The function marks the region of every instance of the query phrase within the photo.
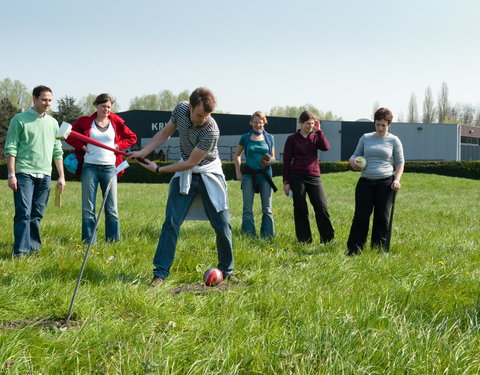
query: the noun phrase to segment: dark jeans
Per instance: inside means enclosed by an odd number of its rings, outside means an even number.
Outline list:
[[[49,196],[51,180],[50,175],[43,178],[36,178],[24,173],[16,173],[17,183],[17,190],[14,194],[15,215],[14,218],[14,239],[13,252],[14,256],[28,255],[33,251],[39,251],[42,245],[40,234],[40,223],[43,217],[45,211]]]
[[[387,178],[375,180],[369,180],[365,178],[360,178],[357,184],[355,194],[355,212],[351,227],[347,245],[349,255],[353,255],[359,253],[365,245],[368,233],[370,217],[372,212],[374,213],[371,237],[371,247],[377,247],[386,248],[386,242],[389,220],[389,214],[393,199],[393,191],[391,187],[393,176]]]
[[[334,231],[328,211],[326,196],[319,176],[297,175],[289,175],[289,181],[290,187],[293,192],[294,216],[296,236],[299,242],[312,243],[312,235],[310,227],[308,208],[306,198],[307,193],[314,210],[317,226],[322,243],[328,243],[334,239]]]
[[[201,194],[205,212],[216,234],[216,241],[218,257],[218,268],[221,270],[225,277],[232,273],[234,263],[232,243],[232,235],[230,221],[230,214],[228,209],[217,212],[208,195],[201,176],[193,173],[191,182],[190,189],[188,194],[180,194],[179,190],[179,178],[173,178],[170,183],[166,211],[166,215],[153,261],[154,268],[153,272],[154,276],[158,276],[164,279],[169,275],[171,266],[173,262],[181,224],[182,224],[194,199],[196,194]]]

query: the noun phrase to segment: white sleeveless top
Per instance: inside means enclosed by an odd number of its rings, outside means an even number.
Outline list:
[[[84,154],[84,162],[89,164],[106,165],[115,165],[116,157],[114,152],[88,143],[87,147],[89,152]],[[90,138],[101,143],[113,148],[115,147],[114,141],[115,135],[114,129],[111,123],[109,123],[107,130],[104,132],[99,131],[96,126],[95,122],[93,120],[90,134]]]

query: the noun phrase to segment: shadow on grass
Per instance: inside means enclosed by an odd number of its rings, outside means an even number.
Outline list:
[[[119,282],[126,284],[131,284],[138,281],[138,274],[130,274],[123,272],[116,273],[114,272],[106,272],[99,270],[93,262],[86,265],[82,277],[82,282],[86,282],[97,285],[101,284]],[[49,280],[56,279],[76,281],[80,271],[81,263],[77,264],[68,268],[60,268],[55,264],[45,267],[40,271],[39,276],[42,279]]]
[[[43,268],[39,274],[39,277],[46,280],[59,278],[63,280],[69,279],[73,280],[77,278],[80,270],[80,265],[67,268],[59,268],[57,264],[52,264],[49,266]],[[105,281],[109,277],[115,277],[113,276],[108,276],[103,272],[91,267],[86,266],[81,280],[86,280],[93,283]]]

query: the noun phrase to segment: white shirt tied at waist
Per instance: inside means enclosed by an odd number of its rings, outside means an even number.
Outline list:
[[[178,172],[175,173],[174,177],[180,177],[179,183],[180,193],[185,195],[189,193],[192,176],[192,173],[196,173],[200,174],[206,188],[207,193],[216,211],[219,212],[228,209],[228,201],[227,188],[221,162],[219,158],[210,163],[202,166],[196,166],[192,169]]]

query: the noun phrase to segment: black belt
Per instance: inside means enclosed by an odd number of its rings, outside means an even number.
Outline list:
[[[255,180],[255,175],[261,173],[265,178],[267,182],[273,190],[275,192],[278,190],[273,181],[272,178],[268,172],[271,168],[272,167],[268,166],[265,168],[257,170],[251,168],[244,164],[242,169],[242,173],[244,174],[248,174],[253,176],[252,183],[253,183],[255,192],[260,192],[257,190],[259,190]]]
[[[83,163],[85,164],[92,165],[98,167],[115,167],[115,165],[108,164],[110,165],[101,164],[87,163]]]

